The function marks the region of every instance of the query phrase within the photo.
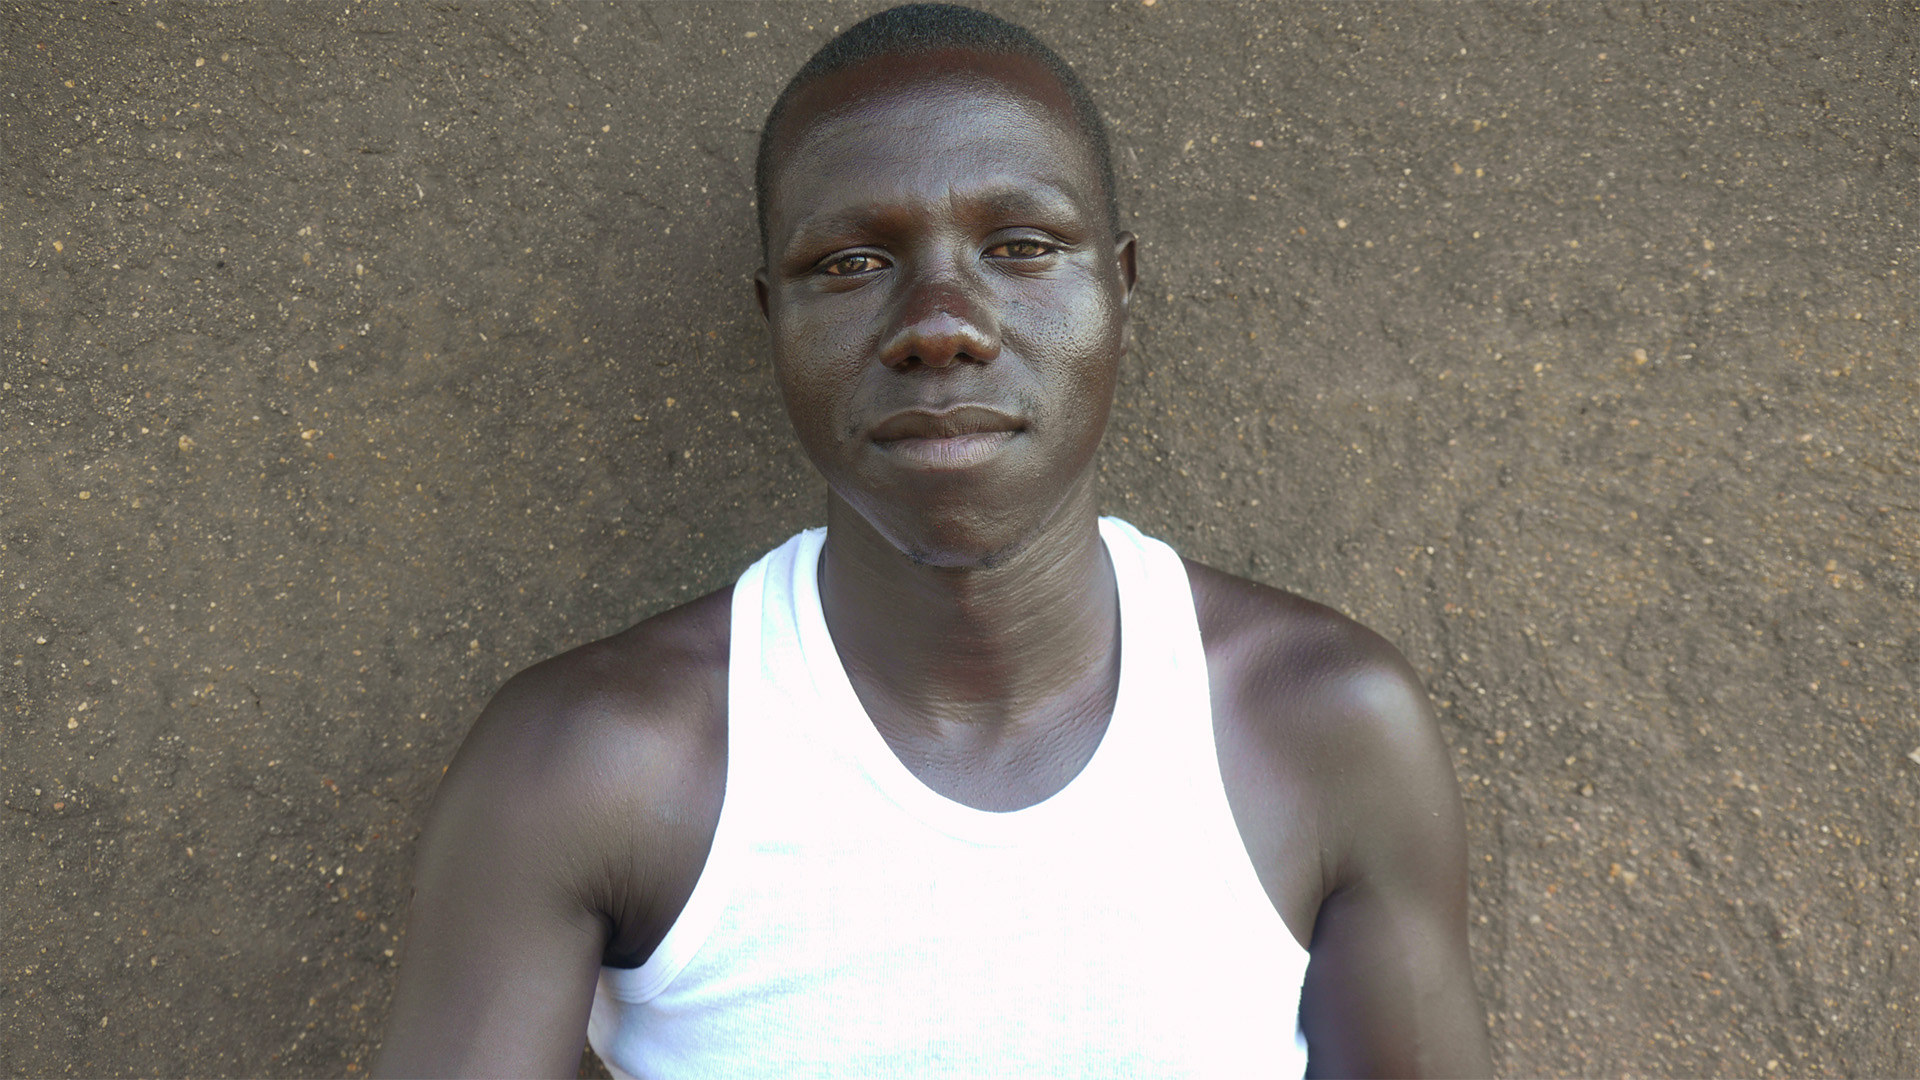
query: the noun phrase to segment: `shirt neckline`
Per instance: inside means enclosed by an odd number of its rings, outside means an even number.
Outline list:
[[[793,591],[799,646],[821,702],[819,717],[823,733],[840,746],[880,792],[913,817],[953,837],[984,846],[1010,846],[1073,827],[1102,789],[1111,788],[1116,758],[1124,757],[1135,740],[1142,675],[1144,587],[1137,564],[1115,548],[1117,522],[1101,517],[1098,527],[1108,552],[1117,591],[1120,623],[1120,671],[1112,714],[1091,757],[1061,789],[1037,803],[1012,811],[982,810],[951,799],[931,789],[901,762],[874,724],[854,690],[825,621],[819,593],[818,566],[827,533],[824,528],[807,531],[797,551]]]

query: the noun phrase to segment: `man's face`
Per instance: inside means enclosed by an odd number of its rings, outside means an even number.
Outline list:
[[[1110,407],[1119,359],[1126,347],[1127,303],[1133,280],[1133,238],[1111,233],[1099,168],[1052,74],[1026,58],[936,54],[883,60],[824,79],[798,98],[782,129],[785,154],[769,188],[767,264],[757,284],[771,326],[775,371],[800,442],[835,492],[904,554],[936,565],[986,565],[1024,545],[1087,477]]]

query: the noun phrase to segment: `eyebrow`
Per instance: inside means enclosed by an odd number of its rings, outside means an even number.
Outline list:
[[[1073,201],[1063,192],[1047,184],[1025,187],[1008,186],[987,191],[976,200],[990,216],[1023,216],[1042,217],[1071,216],[1074,211]]]
[[[1031,218],[1043,221],[1058,221],[1080,216],[1073,199],[1065,192],[1047,183],[1015,186],[1011,184],[998,185],[962,195],[965,216],[972,218]],[[784,248],[789,254],[850,233],[866,233],[883,230],[901,210],[899,204],[885,204],[832,211],[804,218],[791,232]]]

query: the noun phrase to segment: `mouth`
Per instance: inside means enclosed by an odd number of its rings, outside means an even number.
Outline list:
[[[1024,423],[1015,416],[984,406],[968,405],[938,410],[908,410],[891,415],[874,428],[869,436],[875,447],[906,464],[929,469],[957,469],[972,466],[991,457],[1024,430]]]

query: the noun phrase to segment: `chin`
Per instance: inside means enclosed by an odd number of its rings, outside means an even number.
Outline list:
[[[977,492],[946,505],[936,503],[912,508],[887,500],[845,499],[849,506],[886,542],[915,565],[951,569],[992,569],[1009,564],[1043,534],[1083,485],[1076,484],[1048,499],[1020,498],[995,506],[997,500],[980,498]]]
[[[864,512],[860,515],[900,554],[916,565],[954,569],[990,569],[1007,564],[1026,547],[1044,522],[1011,520],[1003,516],[983,515],[977,505],[955,514],[909,515],[899,513],[898,507],[888,507],[879,514]]]

